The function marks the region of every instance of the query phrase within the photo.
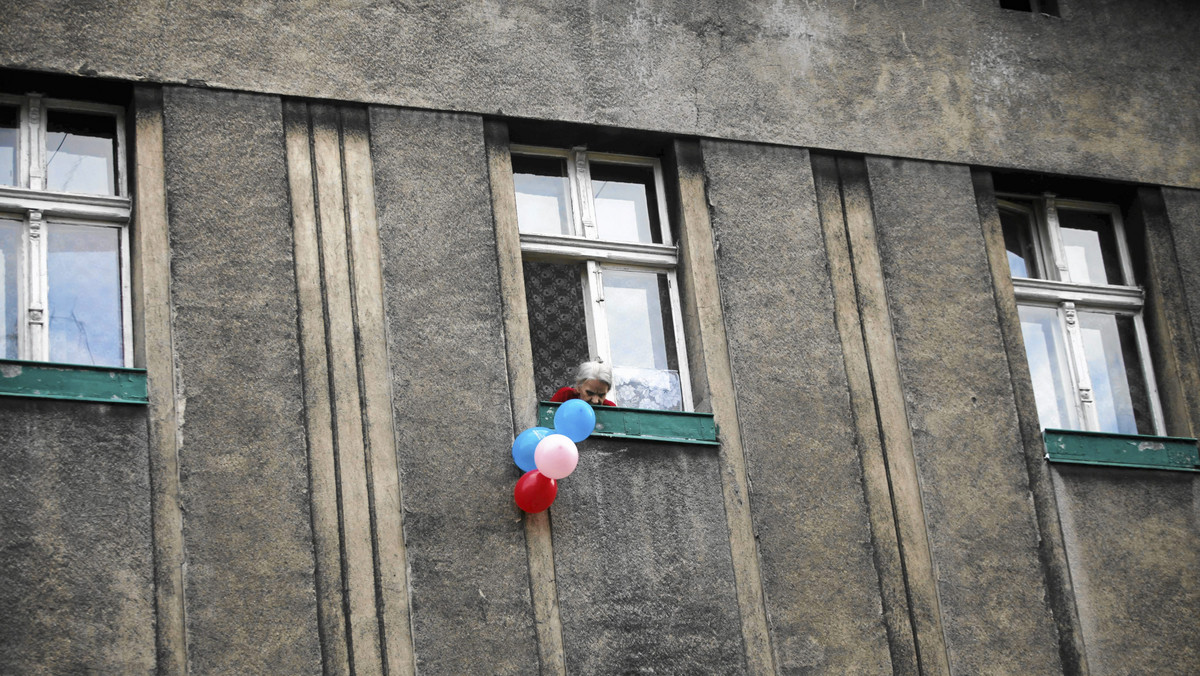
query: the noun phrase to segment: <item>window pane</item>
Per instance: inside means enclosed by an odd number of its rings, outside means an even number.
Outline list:
[[[585,301],[582,280],[584,269],[583,264],[566,264],[532,261],[525,261],[523,265],[527,308],[532,348],[536,391],[539,400],[548,400],[561,386],[574,385],[574,377],[577,366],[590,358],[584,305]]]
[[[1040,278],[1036,263],[1035,252],[1032,235],[1033,231],[1029,216],[1020,212],[1002,209],[999,212],[1002,225],[1010,272],[1013,277]]]
[[[1132,434],[1154,434],[1154,428],[1148,405],[1148,394],[1141,371],[1132,317],[1092,312],[1079,312],[1080,328],[1101,431]]]
[[[519,231],[527,233],[558,234],[572,234],[570,218],[569,181],[565,159],[560,158],[513,155],[512,159]]]
[[[651,167],[629,166],[593,163],[590,168],[598,235],[599,239],[648,243],[663,243],[657,216],[657,199],[654,187],[654,173]]]
[[[631,407],[676,410],[682,409],[682,397],[667,276],[662,273],[615,270],[605,269],[603,275],[605,309],[614,375],[615,400],[619,405]]]
[[[0,185],[11,186],[17,186],[18,131],[19,127],[19,108],[12,106],[0,106]]]
[[[1059,428],[1072,429],[1078,426],[1074,423],[1073,406],[1074,398],[1071,393],[1071,385],[1068,373],[1064,341],[1057,309],[1020,305],[1019,311],[1025,347],[1040,423],[1043,428]]]
[[[47,113],[46,153],[47,189],[52,191],[112,195],[117,194],[115,165],[116,149],[116,124],[113,116],[52,110]]]
[[[3,322],[3,348],[0,353],[3,358],[14,359],[19,358],[18,333],[21,312],[19,290],[23,257],[22,252],[22,238],[23,224],[18,221],[0,218],[0,318]]]
[[[1068,269],[1072,282],[1083,283],[1125,285],[1120,267],[1118,252],[1111,218],[1106,214],[1060,209],[1058,214]]]
[[[50,361],[67,363],[123,366],[123,330],[121,298],[119,230],[115,228],[50,224],[48,231],[47,264],[49,288],[49,325]]]

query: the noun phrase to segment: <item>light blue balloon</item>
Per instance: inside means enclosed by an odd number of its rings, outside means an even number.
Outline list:
[[[514,461],[522,471],[527,472],[536,469],[534,454],[536,447],[541,440],[553,433],[550,429],[543,427],[533,427],[521,432],[515,439],[512,446],[512,454]]]
[[[573,399],[565,402],[556,410],[554,418],[555,432],[566,436],[576,443],[583,441],[592,433],[595,427],[596,417],[591,405],[580,399]]]

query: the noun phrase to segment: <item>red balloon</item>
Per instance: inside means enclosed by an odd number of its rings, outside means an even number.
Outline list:
[[[514,489],[514,496],[517,506],[526,512],[531,513],[541,512],[548,508],[556,498],[557,490],[557,484],[555,480],[545,476],[535,469],[524,474],[518,481]]]

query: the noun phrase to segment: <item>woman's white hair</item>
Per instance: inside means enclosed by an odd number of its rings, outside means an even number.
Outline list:
[[[611,387],[613,378],[611,365],[598,361],[587,361],[580,364],[576,373],[576,385],[585,381],[593,379],[601,381]]]

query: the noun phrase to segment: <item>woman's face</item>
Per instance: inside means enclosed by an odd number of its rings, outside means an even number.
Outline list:
[[[589,379],[577,383],[575,388],[581,398],[590,404],[595,405],[602,405],[609,391],[609,385],[597,379]]]

